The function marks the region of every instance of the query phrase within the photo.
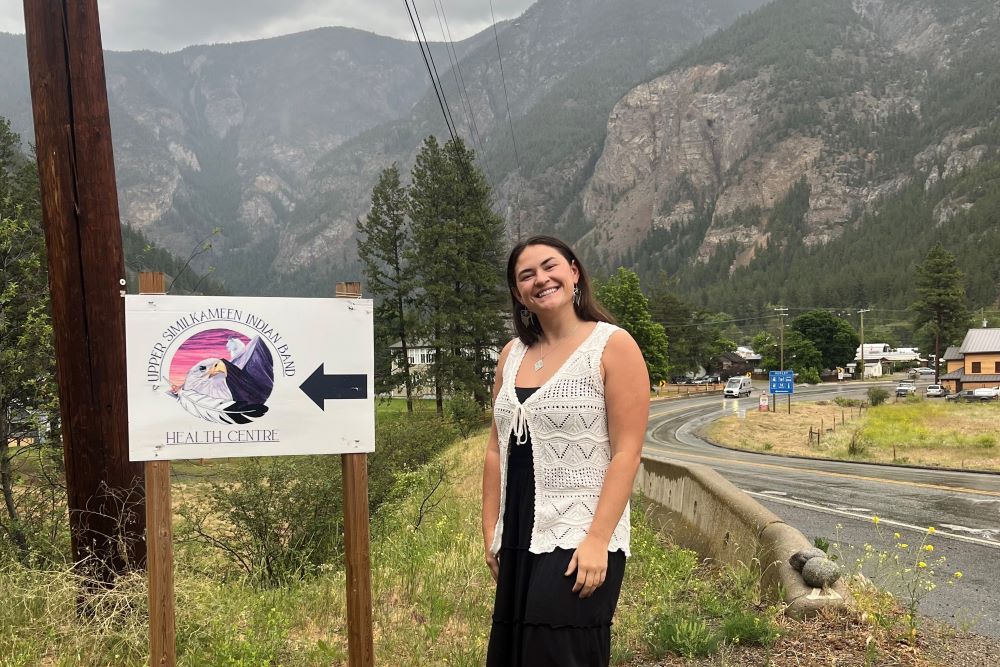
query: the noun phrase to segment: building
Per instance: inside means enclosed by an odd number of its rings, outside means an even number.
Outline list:
[[[1000,328],[969,329],[960,347],[948,347],[942,359],[946,364],[947,372],[939,377],[941,384],[945,386],[953,393],[968,389],[1000,386]]]
[[[434,387],[421,385],[421,378],[425,377],[430,366],[434,361],[434,348],[426,341],[417,341],[407,347],[407,355],[409,362],[410,374],[416,381],[418,385],[414,387],[415,397],[420,398],[434,398]],[[400,363],[402,348],[402,343],[398,341],[390,346],[392,370],[394,374],[402,369]],[[499,350],[490,348],[485,351],[486,357],[495,365],[499,358]],[[391,393],[392,397],[405,397],[405,387],[401,386],[393,389]],[[473,350],[466,350],[466,354],[471,358],[473,354]]]

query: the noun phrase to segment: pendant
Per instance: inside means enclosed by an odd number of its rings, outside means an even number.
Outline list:
[[[533,367],[535,371],[539,371],[543,366],[545,362],[541,359],[539,359],[539,360],[535,362]]]

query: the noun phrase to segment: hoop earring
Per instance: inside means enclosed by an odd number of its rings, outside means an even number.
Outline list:
[[[581,302],[582,297],[581,292],[578,286],[574,284],[573,297],[573,301],[575,306],[579,306]]]
[[[527,328],[532,328],[534,321],[534,315],[531,311],[526,308],[522,308],[519,314],[522,324]]]

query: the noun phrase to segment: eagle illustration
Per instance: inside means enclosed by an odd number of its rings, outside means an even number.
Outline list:
[[[244,424],[264,415],[268,409],[265,403],[274,388],[273,358],[270,351],[256,335],[248,345],[232,336],[226,345],[232,359],[206,358],[192,366],[181,386],[172,388],[171,394],[175,396],[186,411],[193,415],[212,422],[230,424]]]

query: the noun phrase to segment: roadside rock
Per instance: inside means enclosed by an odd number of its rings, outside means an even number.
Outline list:
[[[835,583],[841,576],[841,570],[838,564],[824,557],[812,558],[806,562],[802,569],[803,578],[806,584],[815,588],[823,588],[828,587]]]
[[[789,558],[790,565],[797,571],[801,572],[807,561],[816,558],[826,558],[826,553],[818,548],[813,547],[798,551]]]

